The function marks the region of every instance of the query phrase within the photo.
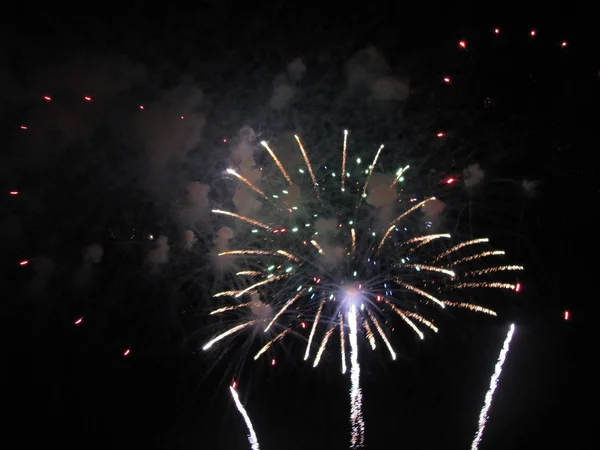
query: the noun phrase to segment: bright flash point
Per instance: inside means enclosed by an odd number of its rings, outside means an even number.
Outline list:
[[[123,356],[128,356],[130,353],[131,352],[129,348],[128,348],[123,352]]]
[[[451,82],[451,79],[448,77],[444,77],[443,80],[444,82],[449,83]]]
[[[565,310],[563,316],[565,321],[568,321],[570,318],[570,312],[569,310]]]
[[[460,48],[466,49],[466,41],[462,40],[458,42],[458,44]]]
[[[10,191],[10,193],[9,191],[10,195],[15,196],[19,194],[19,192],[17,191]]]
[[[27,260],[23,260],[19,262],[20,267],[21,266],[24,266],[28,264],[30,262]]]
[[[87,96],[84,96],[84,100],[88,101],[89,102],[92,100],[91,97]]]
[[[83,319],[83,317],[80,317],[76,319],[74,323],[76,325],[80,325],[82,323]]]

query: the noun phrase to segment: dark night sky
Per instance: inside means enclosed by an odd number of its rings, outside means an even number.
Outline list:
[[[393,364],[382,351],[363,361],[367,449],[469,448],[483,399],[509,321],[514,320],[518,327],[480,448],[487,450],[539,447],[575,447],[589,440],[591,419],[582,408],[593,402],[588,337],[593,294],[590,256],[598,247],[581,236],[593,231],[598,192],[595,150],[600,66],[594,29],[565,7],[525,11],[509,7],[486,14],[474,10],[381,4],[328,11],[291,2],[203,3],[185,7],[139,3],[114,8],[85,5],[86,10],[23,7],[2,26],[0,58],[0,116],[4,142],[0,157],[3,256],[6,314],[1,329],[5,350],[4,446],[78,448],[249,449],[244,425],[226,390],[231,378],[229,357],[217,362],[198,350],[210,324],[205,316],[212,280],[206,269],[212,233],[201,227],[195,253],[172,249],[168,264],[157,273],[144,260],[152,246],[142,234],[178,236],[186,226],[175,214],[191,181],[211,183],[227,159],[231,141],[245,124],[266,138],[298,129],[317,140],[348,126],[360,143],[386,142],[405,146],[409,158],[428,168],[429,135],[448,129],[448,145],[436,154],[435,167],[448,176],[477,161],[486,171],[485,185],[476,202],[481,212],[472,226],[487,233],[527,268],[519,297],[501,297],[503,316],[493,320],[458,313],[436,337],[417,343],[409,339]],[[280,354],[277,367],[258,364],[244,376],[240,390],[263,449],[348,449],[347,380],[338,375],[337,361],[325,361],[320,371],[303,364],[300,358]],[[369,102],[367,92],[346,89],[347,64],[358,52],[372,46],[386,59],[388,73],[411,91],[400,99]],[[273,107],[274,81],[296,57],[303,61],[307,72],[299,82],[286,81],[296,93],[280,110]],[[81,266],[81,248],[99,242],[105,251],[83,287],[73,287],[73,275]],[[538,195],[527,199],[517,188],[524,179],[539,180]],[[459,39],[468,41],[468,53],[456,48]],[[451,89],[440,80],[448,74],[454,81]],[[564,309],[572,311],[572,321],[561,320]],[[533,27],[540,31],[533,41],[528,34]],[[26,268],[17,266],[22,259],[33,260]],[[82,315],[85,327],[72,325]]]

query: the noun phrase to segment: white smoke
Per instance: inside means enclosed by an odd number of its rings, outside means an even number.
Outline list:
[[[287,74],[283,73],[279,74],[273,82],[273,90],[270,101],[270,106],[277,111],[284,107],[292,100],[296,93],[296,85],[303,77],[306,72],[306,66],[300,58],[296,58],[287,65]]]
[[[210,186],[196,182],[190,182],[187,187],[187,193],[185,203],[181,213],[181,219],[185,225],[192,226],[198,222],[207,218],[209,211],[209,202],[208,195],[210,191]]]
[[[471,189],[479,185],[483,181],[485,177],[485,173],[478,163],[474,163],[466,167],[463,171],[463,175],[464,183],[467,189]]]
[[[185,250],[191,250],[196,241],[196,237],[193,231],[191,230],[184,230],[183,233],[183,246]]]
[[[83,252],[83,259],[84,263],[100,263],[103,256],[103,249],[101,245],[97,243],[94,243],[85,248]]]
[[[151,249],[147,257],[148,262],[156,266],[160,264],[164,264],[168,262],[169,256],[169,252],[168,237],[163,235],[162,235],[156,240],[156,244],[155,248]]]
[[[531,180],[523,180],[522,185],[523,188],[526,194],[530,196],[535,196],[537,193],[539,186],[539,181]]]

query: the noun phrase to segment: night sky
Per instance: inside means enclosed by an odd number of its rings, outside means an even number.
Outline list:
[[[247,430],[227,390],[235,378],[263,449],[348,449],[348,378],[340,376],[338,360],[328,354],[319,369],[304,363],[299,352],[273,351],[278,363],[242,361],[234,343],[230,352],[203,352],[200,347],[218,329],[208,314],[217,280],[210,258],[219,224],[207,214],[209,204],[221,204],[231,197],[222,176],[248,128],[260,139],[274,140],[296,132],[318,149],[316,159],[339,147],[342,129],[349,128],[354,146],[366,154],[382,143],[395,150],[383,158],[382,168],[409,163],[428,176],[418,181],[439,186],[450,176],[458,181],[442,189],[473,210],[471,218],[455,225],[462,233],[488,236],[526,270],[518,276],[523,289],[516,296],[490,293],[498,318],[454,311],[438,334],[419,342],[404,331],[392,337],[399,356],[395,362],[381,349],[361,360],[367,449],[469,449],[488,383],[510,322],[517,326],[480,449],[575,448],[590,440],[594,393],[594,353],[588,352],[592,323],[598,197],[597,138],[600,67],[597,31],[568,8],[523,10],[496,5],[486,13],[465,8],[407,6],[373,2],[354,8],[348,4],[330,10],[298,3],[269,1],[232,6],[226,1],[182,6],[134,2],[134,6],[80,5],[82,9],[22,6],[2,23],[0,61],[0,186],[3,286],[3,446],[25,448],[248,449]],[[474,194],[466,189],[463,169],[476,163],[485,173]],[[168,236],[169,253],[162,252],[159,236]]]

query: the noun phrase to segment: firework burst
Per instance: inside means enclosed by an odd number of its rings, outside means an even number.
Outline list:
[[[397,357],[390,338],[392,320],[399,320],[410,328],[419,339],[424,339],[427,331],[436,333],[435,312],[451,306],[496,316],[492,309],[456,298],[461,292],[482,289],[520,289],[520,285],[501,281],[491,281],[491,277],[522,270],[521,266],[500,264],[504,252],[490,249],[487,237],[454,243],[449,233],[431,233],[432,211],[438,210],[441,201],[432,196],[420,197],[405,187],[404,178],[410,166],[406,165],[390,177],[377,173],[377,164],[384,149],[383,144],[377,148],[371,163],[365,166],[360,158],[351,161],[348,150],[348,133],[344,130],[338,172],[326,165],[316,168],[311,163],[308,152],[299,137],[294,136],[304,164],[293,168],[284,166],[273,147],[265,142],[261,143],[276,165],[267,177],[269,190],[231,169],[226,172],[262,201],[261,210],[252,217],[217,208],[212,212],[236,226],[236,238],[230,244],[240,246],[220,253],[221,257],[233,258],[237,277],[244,281],[243,288],[226,290],[213,295],[227,300],[212,314],[239,313],[243,320],[223,330],[203,346],[205,351],[218,344],[229,345],[234,337],[250,329],[264,333],[264,342],[254,355],[255,361],[271,351],[274,345],[299,335],[306,339],[303,356],[317,367],[327,347],[335,345],[334,333],[338,332],[342,374],[350,368],[351,440],[351,448],[362,448],[364,444],[358,337],[365,337],[374,351],[380,341],[393,360]],[[257,315],[257,303],[264,306]]]

